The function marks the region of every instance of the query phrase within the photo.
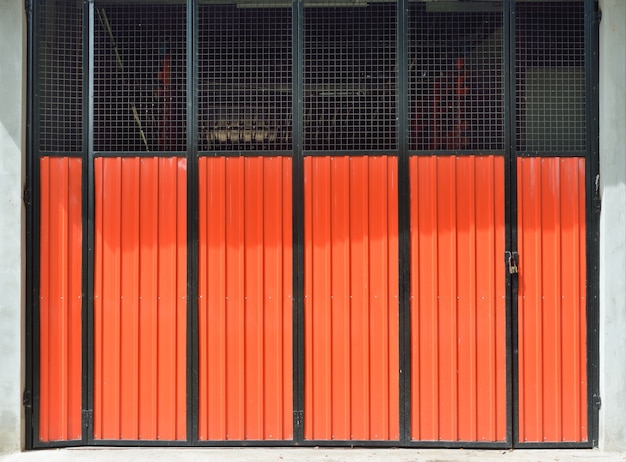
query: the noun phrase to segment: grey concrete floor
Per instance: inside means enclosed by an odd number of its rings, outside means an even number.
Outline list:
[[[162,461],[185,462],[371,462],[377,461],[394,462],[488,462],[492,461],[505,462],[562,462],[566,461],[619,462],[626,461],[626,454],[619,453],[606,453],[596,450],[470,450],[456,449],[452,450],[430,449],[339,449],[317,448],[135,448],[73,448],[71,449],[50,449],[8,454],[0,454],[0,462],[48,462],[75,461],[158,462]]]

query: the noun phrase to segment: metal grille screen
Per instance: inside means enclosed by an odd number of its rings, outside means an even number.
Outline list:
[[[579,1],[545,3],[523,2],[516,5],[516,114],[517,132],[516,143],[518,151],[584,151],[586,142],[585,113],[584,32],[584,3]]]
[[[245,151],[290,150],[292,146],[291,116],[292,102],[291,78],[292,74],[292,47],[291,8],[261,8],[251,2],[240,5],[200,5],[199,30],[199,86],[200,92],[199,113],[201,141],[200,149],[212,151]]]
[[[325,7],[329,2],[305,2],[304,25],[304,150],[374,149],[390,150],[397,148],[396,103],[396,7],[394,3],[364,3],[359,7]]]
[[[140,5],[126,6],[97,4],[94,46],[94,150],[102,151],[184,151],[186,147],[186,8],[182,5]]]
[[[503,150],[504,137],[502,15],[500,2],[481,2],[481,11],[476,11],[476,5],[452,2],[410,2],[410,23],[409,61],[411,148],[417,150]]]
[[[397,19],[395,2],[353,2],[330,7],[327,0],[308,0],[304,3],[303,36],[303,121],[292,121],[292,14],[289,2],[259,3],[251,0],[228,5],[204,2],[199,5],[199,98],[194,103],[198,112],[200,151],[292,151],[292,126],[301,124],[304,150],[397,150],[397,95],[396,31]],[[420,151],[459,150],[502,150],[504,146],[504,114],[502,10],[501,1],[464,2],[417,0],[409,2],[409,148]],[[186,7],[181,3],[135,4],[97,3],[94,36],[94,147],[96,151],[184,151],[186,147]],[[570,152],[586,149],[584,50],[584,2],[572,1],[520,1],[515,5],[515,144],[518,151]],[[82,1],[41,0],[39,11],[39,150],[49,152],[74,152],[83,150],[83,85]]]
[[[39,24],[39,122],[39,150],[47,152],[75,152],[82,150],[82,106],[83,102],[82,83],[82,1],[41,1]]]

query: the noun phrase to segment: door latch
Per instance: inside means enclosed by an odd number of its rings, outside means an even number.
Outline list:
[[[510,274],[517,274],[518,272],[519,256],[517,252],[513,252],[507,251],[506,253],[505,251],[508,270]]]

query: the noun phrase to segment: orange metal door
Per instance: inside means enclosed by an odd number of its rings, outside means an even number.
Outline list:
[[[293,438],[292,373],[292,210],[291,159],[282,157],[204,157],[199,160],[199,339],[199,440],[284,440]]]
[[[507,439],[505,270],[503,262],[505,240],[504,227],[504,157],[493,156],[416,156],[410,158],[411,275],[411,439],[423,441],[464,441],[501,442]]]
[[[94,438],[108,440],[184,440],[187,436],[186,419],[187,317],[186,308],[187,258],[186,159],[182,158],[96,158],[95,163],[95,256],[94,291]]]
[[[304,230],[305,254],[304,278],[305,371],[304,438],[310,440],[397,440],[399,436],[398,277],[398,219],[397,158],[381,156],[377,157],[306,157],[304,163]]]
[[[518,225],[520,262],[518,304],[519,442],[582,442],[588,440],[587,415],[586,291],[586,265],[585,158],[518,158],[517,163]]]
[[[77,440],[82,438],[81,386],[82,380],[82,267],[82,181],[81,176],[82,162],[80,158],[62,158],[44,157],[40,161],[40,234],[39,363],[39,440],[43,442]]]

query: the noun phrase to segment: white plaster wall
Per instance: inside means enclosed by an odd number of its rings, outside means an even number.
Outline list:
[[[600,0],[602,15],[600,26],[600,160],[602,207],[600,225],[600,390],[602,401],[600,413],[600,447],[607,451],[626,451],[626,183],[626,0]]]
[[[0,0],[0,450],[16,450],[20,448],[22,421],[21,391],[22,363],[22,254],[22,226],[23,214],[21,198],[22,182],[23,90],[23,68],[24,6],[21,0]]]

